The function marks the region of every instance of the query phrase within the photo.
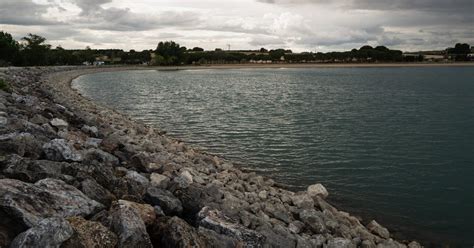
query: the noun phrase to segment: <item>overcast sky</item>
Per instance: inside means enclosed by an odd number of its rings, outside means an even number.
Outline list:
[[[65,48],[113,48],[142,50],[155,48],[158,41],[165,40],[173,40],[187,47],[199,46],[207,49],[226,48],[229,43],[232,49],[279,48],[290,48],[296,51],[337,51],[360,47],[365,44],[376,45],[384,45],[406,51],[434,49],[443,49],[457,42],[467,42],[474,46],[474,0],[198,0],[0,0],[0,30],[7,31],[18,39],[29,33],[44,35],[53,46],[60,45]]]

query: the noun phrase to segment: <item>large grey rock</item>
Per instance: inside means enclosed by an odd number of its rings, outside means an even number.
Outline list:
[[[12,179],[17,179],[25,182],[29,182],[33,183],[39,180],[47,178],[54,178],[63,180],[67,178],[67,176],[62,174],[63,164],[59,162],[55,162],[42,160],[30,160],[19,156],[14,154],[7,157],[5,161],[5,166],[3,170],[3,174]]]
[[[265,202],[265,212],[269,213],[271,216],[284,222],[287,224],[289,224],[292,220],[291,214],[283,205],[279,204],[272,204],[267,202],[266,204]]]
[[[327,244],[326,248],[355,248],[357,247],[356,244],[352,243],[352,241],[348,239],[338,237],[338,238],[329,239],[327,243]]]
[[[111,228],[113,232],[117,234],[119,239],[118,246],[120,248],[134,248],[138,247],[143,248],[149,248],[153,247],[151,243],[150,238],[147,232],[145,224],[140,215],[138,211],[132,207],[128,205],[122,204],[118,204],[114,205],[110,211]]]
[[[89,164],[99,165],[104,166],[102,165],[113,166],[118,166],[119,164],[119,159],[113,155],[104,151],[97,149],[91,148],[86,151],[83,157],[85,157],[83,159],[84,163]]]
[[[325,187],[321,184],[316,184],[308,186],[307,191],[308,194],[313,197],[315,196],[319,196],[323,198],[323,199],[326,198],[329,194]]]
[[[81,154],[76,151],[73,147],[68,144],[66,140],[62,139],[54,139],[49,142],[43,145],[43,151],[47,159],[55,161],[80,161],[83,159],[82,158]]]
[[[156,205],[160,206],[166,215],[179,215],[182,213],[183,209],[181,201],[177,198],[170,192],[166,190],[155,187],[149,187],[145,195],[144,200],[148,203],[154,206]]]
[[[385,239],[386,239],[390,238],[390,234],[389,231],[374,220],[373,220],[367,225],[367,229],[374,234],[375,234]]]
[[[116,201],[116,197],[109,191],[103,187],[94,180],[90,179],[85,179],[87,180],[82,181],[80,185],[80,190],[86,195],[90,198],[106,206],[110,206],[115,199]]]
[[[299,216],[301,221],[307,225],[315,234],[319,234],[326,233],[327,231],[324,220],[322,212],[317,211],[313,209],[308,209],[310,210],[304,210],[300,212]]]
[[[127,171],[127,172],[124,178],[125,178],[128,183],[129,187],[129,193],[141,197],[145,192],[149,185],[149,181],[147,178],[135,171]]]
[[[5,154],[14,153],[26,157],[30,157],[36,159],[40,158],[42,151],[42,143],[31,134],[29,133],[21,133],[16,132],[0,135],[0,151]]]
[[[88,216],[102,209],[103,205],[89,198],[77,189],[72,186],[67,184],[62,181],[53,179],[43,179],[34,184],[27,183],[11,179],[0,179],[0,212],[6,213],[2,221],[13,220],[20,225],[27,227],[31,227],[35,225],[43,218],[55,216],[59,217],[82,216]]]
[[[232,237],[242,242],[245,247],[261,247],[265,239],[262,235],[252,230],[246,228],[227,217],[221,212],[217,210],[212,210],[208,207],[204,207],[198,214],[199,226],[215,231],[216,233]]]
[[[72,236],[74,232],[68,221],[62,218],[56,217],[44,219],[37,223],[38,224],[24,232],[18,235],[12,242],[10,247],[34,248],[38,247],[53,248],[58,248],[67,240]]]
[[[314,208],[314,201],[309,195],[305,194],[298,194],[291,196],[291,197],[293,204],[299,208],[304,209],[310,209]]]

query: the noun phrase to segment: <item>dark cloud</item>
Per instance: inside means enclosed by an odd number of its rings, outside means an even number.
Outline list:
[[[44,18],[43,15],[47,13],[48,8],[53,7],[51,4],[45,5],[37,4],[29,0],[0,0],[0,24],[21,25],[51,25],[58,24],[59,22],[49,19]]]

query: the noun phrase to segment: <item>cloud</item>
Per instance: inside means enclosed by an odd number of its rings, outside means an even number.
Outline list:
[[[374,0],[256,0],[259,2],[272,4],[295,5],[307,4],[326,5],[331,4],[331,5],[343,7],[347,9],[364,10],[406,10],[417,11],[440,12],[453,13],[453,11],[459,11],[465,13],[472,13],[474,6],[474,1],[470,0],[452,0],[448,1],[444,0]]]
[[[0,0],[0,24],[21,25],[49,25],[60,24],[56,21],[43,16],[48,12],[48,8],[55,7],[50,4],[39,4],[35,3],[31,0]]]
[[[186,46],[198,46],[210,49],[231,44],[234,49],[275,48],[290,48],[296,51],[320,51],[343,50],[359,47],[365,44],[376,45],[386,45],[392,48],[407,50],[430,49],[443,49],[457,42],[474,43],[474,17],[472,13],[474,1],[470,0],[310,0],[220,0],[188,1],[158,0],[123,1],[119,0],[0,0],[0,19],[1,29],[10,32],[16,37],[21,37],[30,32],[45,36],[52,45],[62,44],[66,48],[82,48],[88,45],[101,48],[146,49],[155,48],[157,41],[172,39]]]

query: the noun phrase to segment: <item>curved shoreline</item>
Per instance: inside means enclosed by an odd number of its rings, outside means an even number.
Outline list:
[[[359,219],[336,209],[324,200],[328,194],[322,185],[311,185],[306,192],[291,192],[276,186],[274,181],[255,174],[243,172],[230,162],[218,157],[203,153],[179,141],[171,139],[152,128],[132,120],[124,115],[81,96],[71,85],[74,79],[84,74],[130,70],[155,69],[148,67],[105,67],[101,68],[73,68],[52,70],[43,69],[33,72],[24,72],[29,77],[40,77],[39,84],[23,82],[13,83],[15,95],[8,96],[8,104],[14,105],[18,95],[23,94],[25,98],[35,94],[41,105],[56,106],[57,111],[52,111],[46,124],[55,128],[45,137],[57,137],[75,145],[70,148],[85,159],[72,161],[64,156],[57,161],[75,166],[90,164],[91,148],[85,149],[85,143],[93,137],[100,138],[101,142],[93,150],[94,156],[101,157],[91,161],[103,169],[107,168],[114,173],[109,176],[126,189],[121,189],[105,184],[95,174],[90,177],[112,194],[114,201],[105,201],[101,214],[96,213],[92,218],[85,216],[86,221],[98,221],[117,235],[119,247],[130,240],[122,238],[130,234],[114,225],[117,219],[122,224],[132,220],[116,209],[130,208],[139,213],[143,221],[137,224],[145,227],[139,230],[141,239],[135,234],[131,236],[135,242],[149,248],[151,244],[174,246],[186,241],[201,247],[214,246],[275,247],[407,247],[392,239],[388,230],[372,220],[366,227]],[[24,152],[21,161],[45,159],[43,154],[34,159]],[[82,185],[85,181],[76,176],[69,179],[73,185]],[[60,116],[70,123],[64,129],[54,125],[64,125],[57,120]],[[101,197],[84,190],[84,186],[79,186],[88,197]],[[421,247],[417,242],[407,243],[409,248]],[[47,159],[52,159],[45,150],[45,144],[40,144]],[[155,207],[154,213],[146,212],[149,207]],[[1,176],[0,184],[8,181]],[[8,114],[7,120],[15,118]],[[16,178],[7,174],[5,178]],[[20,109],[22,103],[17,101]]]

